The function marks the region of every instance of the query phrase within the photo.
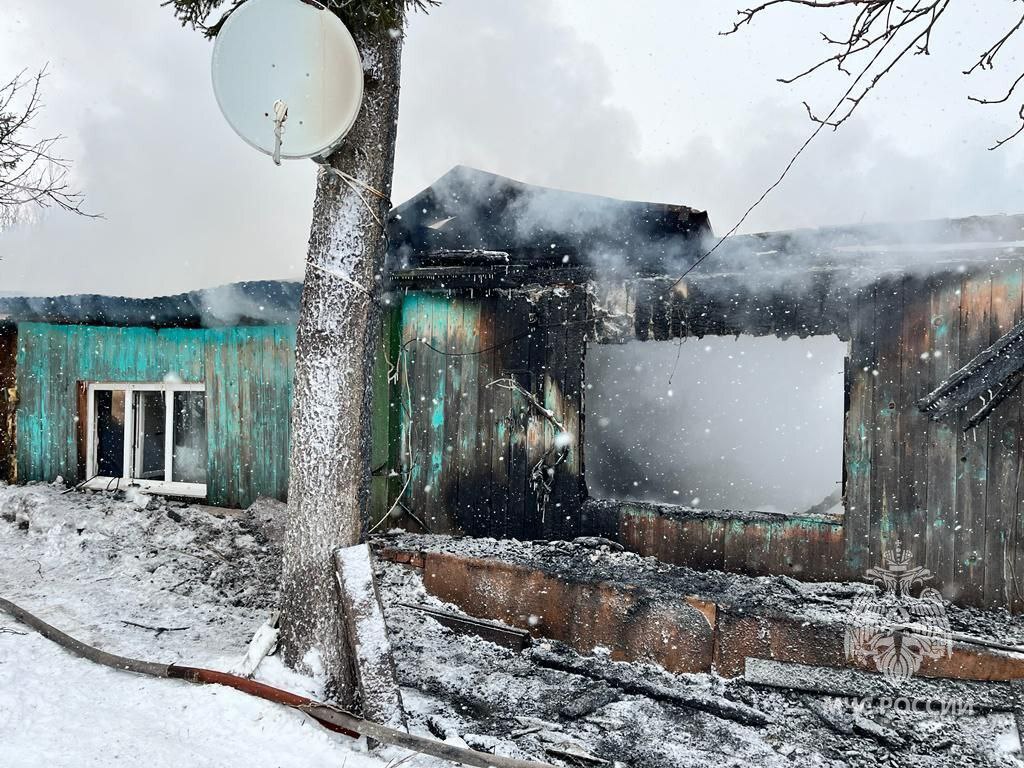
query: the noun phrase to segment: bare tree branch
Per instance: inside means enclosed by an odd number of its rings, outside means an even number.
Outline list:
[[[19,213],[31,205],[42,208],[53,206],[72,213],[92,217],[96,215],[82,210],[83,196],[71,186],[69,177],[70,161],[56,153],[56,148],[63,137],[58,135],[37,139],[26,137],[42,108],[41,86],[46,73],[45,68],[34,75],[28,75],[24,70],[0,87],[0,228],[25,218]]]
[[[848,119],[879,83],[900,65],[908,55],[929,55],[933,34],[953,0],[881,0],[766,0],[754,6],[740,11],[732,27],[721,34],[734,34],[767,12],[779,7],[799,7],[820,10],[829,16],[850,12],[848,31],[837,38],[822,33],[823,40],[836,50],[793,76],[780,78],[780,82],[791,84],[832,64],[844,75],[859,70],[860,85],[851,92],[840,110],[830,118],[819,118],[809,105],[805,104],[810,120],[836,128]],[[999,35],[964,74],[970,75],[978,71],[995,69],[997,59],[1007,45],[1024,27],[1024,13],[1015,23]],[[1002,104],[1008,102],[1024,78],[1021,72],[1002,98],[988,99],[972,96],[969,100],[984,105]],[[1017,131],[995,143],[990,149],[996,149],[1024,132],[1024,103],[1019,111],[1021,126]],[[854,66],[888,46],[894,39],[899,41],[886,56],[875,56],[864,66]]]

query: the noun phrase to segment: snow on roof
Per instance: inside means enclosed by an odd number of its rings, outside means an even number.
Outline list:
[[[47,297],[0,297],[0,321],[19,323],[37,322],[61,324],[168,327],[209,327],[247,325],[296,324],[302,285],[299,281],[251,281],[236,283],[169,296],[148,298],[135,298],[90,294]]]

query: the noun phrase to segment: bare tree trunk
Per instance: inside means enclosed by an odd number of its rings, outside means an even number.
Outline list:
[[[369,491],[371,376],[379,323],[379,288],[385,250],[384,229],[389,203],[357,184],[361,182],[390,197],[399,97],[401,34],[352,29],[364,63],[365,86],[364,101],[359,118],[342,147],[329,157],[330,165],[359,181],[351,184],[334,173],[322,172],[318,181],[296,343],[295,383],[292,420],[288,521],[283,560],[281,644],[287,664],[309,671],[321,663],[328,677],[328,694],[344,706],[352,703],[354,685],[332,557],[335,549],[359,543]]]

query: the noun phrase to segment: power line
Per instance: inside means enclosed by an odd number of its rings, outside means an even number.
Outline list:
[[[852,82],[847,90],[824,119],[813,118],[818,124],[816,128],[791,157],[779,176],[747,209],[732,228],[727,231],[715,244],[680,275],[669,287],[662,296],[667,295],[681,283],[683,279],[714,253],[730,237],[735,234],[749,216],[782,182],[804,152],[826,126],[836,127],[830,122],[851,95],[858,84],[880,57],[884,50],[896,36],[892,35],[882,44],[871,59]],[[918,0],[908,13],[912,13],[920,4],[922,0]]]

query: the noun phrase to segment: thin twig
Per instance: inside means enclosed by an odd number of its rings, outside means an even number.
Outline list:
[[[157,637],[166,632],[182,631],[190,629],[190,626],[174,627],[166,627],[152,626],[125,620],[121,620],[122,624],[155,632]]]

